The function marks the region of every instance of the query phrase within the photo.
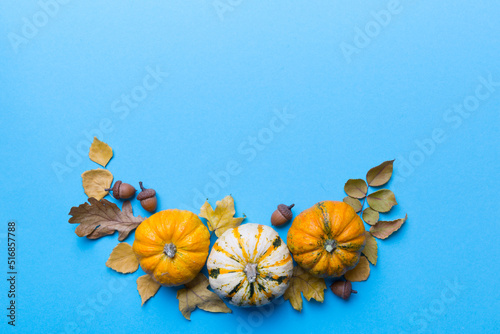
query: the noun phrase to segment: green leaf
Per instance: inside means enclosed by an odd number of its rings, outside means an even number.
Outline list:
[[[380,212],[386,212],[390,211],[393,206],[398,204],[396,201],[394,193],[390,190],[386,189],[382,189],[375,192],[367,196],[367,200],[370,207],[374,210]]]
[[[344,202],[349,205],[354,209],[356,213],[362,210],[362,205],[360,201],[359,200],[348,196],[343,199],[343,203]]]
[[[365,181],[361,179],[351,179],[346,182],[346,183],[344,187],[345,192],[351,197],[361,199],[363,199],[366,195],[368,188],[368,187]]]
[[[400,228],[405,221],[406,221],[408,217],[406,214],[405,218],[402,218],[391,221],[380,221],[375,225],[370,228],[370,233],[375,237],[381,239],[385,239]]]
[[[376,224],[379,219],[379,212],[376,211],[369,207],[363,211],[362,217],[365,222],[370,225],[372,225]]]
[[[366,176],[367,181],[369,186],[375,187],[383,185],[389,181],[392,175],[393,171],[393,164],[394,160],[386,161],[379,165],[369,170]]]

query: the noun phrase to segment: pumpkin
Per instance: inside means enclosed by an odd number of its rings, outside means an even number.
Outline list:
[[[256,224],[246,224],[228,230],[221,235],[212,248],[207,264],[210,286],[219,296],[229,299],[230,303],[239,306],[261,306],[284,294],[293,272],[293,259],[287,247],[278,234],[272,227]]]
[[[135,240],[133,244],[133,249],[139,261],[141,268],[160,284],[166,286],[175,286],[187,283],[197,275],[204,266],[208,254],[210,242],[210,233],[198,216],[191,212],[174,209],[161,211],[151,216],[140,224],[135,233]]]
[[[355,267],[358,262],[366,241],[364,224],[353,208],[344,202],[324,201],[317,204],[299,214],[294,220],[288,232],[287,241],[288,246],[296,262],[309,273],[318,277],[340,277],[347,271]]]

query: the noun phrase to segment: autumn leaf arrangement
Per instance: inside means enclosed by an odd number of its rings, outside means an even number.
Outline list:
[[[208,229],[219,238],[228,230],[239,227],[247,216],[235,217],[236,213],[233,196],[227,196],[216,203],[215,210],[207,201],[202,206],[198,215],[186,211],[170,210],[158,212],[141,225],[146,218],[133,215],[131,202],[127,199],[123,202],[121,211],[116,204],[104,199],[111,189],[113,175],[108,170],[99,168],[82,173],[82,184],[89,201],[71,209],[69,223],[78,225],[74,232],[79,236],[96,239],[118,232],[119,243],[112,251],[105,265],[122,274],[135,273],[140,267],[147,273],[137,278],[137,288],[143,305],[156,294],[161,286],[184,286],[177,291],[179,309],[184,317],[189,320],[192,311],[197,308],[210,312],[231,313],[231,310],[220,296],[209,289],[211,282],[200,270],[204,266],[209,249],[211,233],[205,232],[201,218],[205,219]],[[370,273],[370,264],[376,265],[378,257],[378,248],[376,239],[386,239],[402,226],[407,217],[390,221],[379,220],[380,214],[389,212],[397,203],[394,193],[387,189],[379,189],[369,193],[369,189],[383,186],[390,180],[393,170],[393,161],[387,161],[367,171],[366,179],[351,179],[346,182],[344,189],[347,195],[340,204],[351,206],[370,227],[369,231],[364,232],[364,241],[360,249],[359,261],[331,285],[333,293],[346,300],[356,291],[352,290],[352,283],[366,280]],[[175,277],[163,277],[169,272],[159,273],[157,268],[164,264],[143,262],[139,255],[145,248],[147,254],[152,248],[142,236],[150,233],[142,231],[155,221],[168,220],[170,216],[178,217],[179,214],[185,215],[182,219],[189,222],[193,226],[199,226],[196,230],[199,248],[196,252],[206,254],[198,260],[199,269],[193,271],[193,264],[188,270],[178,259],[175,270],[186,272]],[[321,275],[315,275],[301,266],[295,264],[288,277],[283,277],[288,285],[283,297],[298,311],[302,310],[302,294],[308,302],[312,299],[322,303],[325,297],[324,292],[327,288],[325,278]],[[90,149],[89,156],[91,160],[105,167],[113,155],[112,148],[95,138]],[[177,249],[172,245],[167,245],[160,252],[180,259],[187,254],[194,264],[197,260],[185,249]],[[134,229],[137,229],[133,245],[123,242]],[[113,197],[121,199],[115,194],[118,190],[116,182],[113,191]],[[289,230],[288,247],[294,253],[290,237]],[[215,277],[213,270],[209,272],[211,281]],[[278,246],[274,240],[272,247]],[[122,181],[117,181],[119,187]],[[218,268],[216,275],[221,272]],[[299,259],[294,257],[300,265]]]
[[[347,272],[344,276],[347,281],[365,281],[369,276],[370,272],[369,261],[372,265],[376,265],[378,257],[378,248],[376,239],[386,239],[400,228],[407,219],[407,214],[405,217],[390,221],[385,221],[379,220],[381,213],[388,213],[397,203],[394,193],[388,189],[382,189],[376,190],[368,194],[369,188],[380,187],[388,183],[392,176],[394,160],[382,162],[383,163],[369,170],[366,176],[366,181],[362,179],[349,179],[344,186],[344,190],[348,196],[342,200],[351,206],[356,212],[361,214],[363,221],[371,227],[366,233],[366,244],[362,252],[364,256],[361,257],[357,266],[353,269]],[[364,209],[366,203],[369,205]]]

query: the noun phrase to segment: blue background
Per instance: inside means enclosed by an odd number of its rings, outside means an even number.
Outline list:
[[[221,333],[311,331],[384,333],[389,332],[476,333],[493,332],[499,326],[498,253],[499,126],[500,86],[490,87],[489,96],[481,101],[473,98],[482,78],[500,82],[500,3],[492,1],[402,1],[385,26],[374,24],[374,13],[388,8],[390,1],[255,2],[222,0],[226,11],[218,13],[212,0],[69,2],[52,11],[53,17],[40,13],[41,7],[36,2],[5,0],[0,5],[0,113],[1,153],[0,249],[6,259],[6,232],[8,219],[17,221],[18,257],[17,331],[66,333],[137,332],[199,333],[216,330]],[[379,241],[379,260],[368,281],[354,284],[359,293],[346,303],[325,290],[325,303],[305,302],[302,314],[292,309],[287,301],[267,311],[232,307],[234,314],[213,314],[195,310],[190,323],[179,314],[175,288],[163,288],[141,309],[135,281],[142,271],[124,277],[104,265],[117,240],[117,234],[93,241],[75,236],[74,225],[67,224],[69,209],[86,201],[79,176],[83,171],[99,167],[86,157],[87,138],[96,134],[113,147],[115,155],[107,167],[117,179],[136,184],[140,179],[159,193],[159,208],[199,209],[196,196],[198,190],[213,203],[228,194],[234,195],[238,215],[247,214],[249,223],[267,223],[277,204],[296,202],[295,214],[322,200],[342,200],[345,180],[364,177],[367,170],[385,160],[396,158],[395,175],[388,187],[395,192],[399,204],[384,219],[410,216],[403,228],[387,240]],[[135,108],[123,108],[122,95],[138,94],[150,67],[169,73]],[[238,163],[240,171],[222,186],[215,187],[209,172],[220,173],[231,160]],[[268,132],[276,110],[285,109],[295,117],[280,131]],[[11,330],[6,318],[7,288],[5,277],[0,279],[1,331]],[[480,102],[464,117],[451,110],[457,104]],[[249,152],[251,137],[265,143],[255,155]],[[36,36],[29,35],[26,26],[35,19],[38,24]],[[341,49],[348,44],[357,51],[347,58]],[[137,201],[133,200],[134,213],[147,216]],[[358,36],[365,28],[372,29],[364,41]],[[101,122],[109,123],[105,133],[98,129]],[[445,136],[430,143],[433,133]],[[285,239],[288,226],[278,230]],[[16,46],[15,35],[26,40]],[[2,272],[7,272],[6,260],[2,260]]]

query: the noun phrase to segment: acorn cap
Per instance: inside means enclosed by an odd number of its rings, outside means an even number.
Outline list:
[[[357,291],[353,290],[352,289],[352,283],[349,281],[337,281],[333,283],[330,287],[333,293],[339,297],[345,300],[349,299],[351,294],[353,293],[357,294]]]
[[[122,183],[122,181],[118,180],[118,182],[117,180],[112,188],[107,188],[103,190],[110,192],[112,192],[112,196],[117,199],[120,199],[119,193],[119,189]]]
[[[142,184],[142,182],[139,182],[140,186],[142,190],[137,196],[137,197],[138,200],[142,200],[153,197],[156,195],[156,191],[153,189],[145,189]]]
[[[121,186],[122,182],[123,181],[119,180],[118,181],[117,180],[112,188],[113,193],[116,194],[114,193],[118,194],[120,186]]]
[[[283,217],[287,219],[287,221],[291,220],[293,217],[293,215],[290,209],[294,207],[294,204],[293,204],[289,206],[282,204],[281,203],[278,207],[278,211],[283,215]]]

